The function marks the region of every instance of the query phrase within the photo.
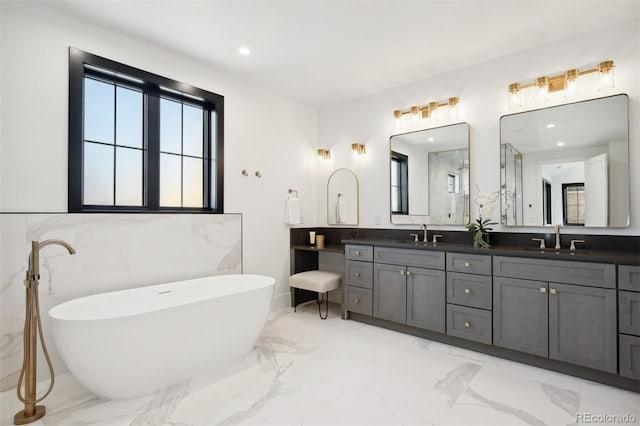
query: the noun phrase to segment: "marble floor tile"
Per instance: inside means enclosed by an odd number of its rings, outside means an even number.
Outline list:
[[[557,425],[576,424],[576,413],[633,415],[640,420],[640,395],[569,376],[384,329],[352,321],[342,321],[337,306],[332,306],[329,319],[320,321],[315,304],[298,307],[298,312],[287,309],[272,313],[253,351],[243,358],[225,367],[191,379],[154,394],[135,399],[107,401],[96,397],[68,374],[57,377],[55,390],[45,402],[48,412],[38,425],[175,425],[179,426],[255,424],[274,425],[389,425],[393,424],[462,425]],[[11,425],[14,413],[21,408],[13,391],[0,393],[0,425]]]

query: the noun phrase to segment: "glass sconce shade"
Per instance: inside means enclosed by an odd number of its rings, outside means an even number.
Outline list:
[[[523,98],[521,90],[521,83],[514,83],[509,85],[508,92],[509,108],[512,109],[520,108],[522,105],[522,98]]]
[[[614,66],[613,61],[605,61],[598,64],[597,69],[597,87],[598,91],[606,91],[614,88]]]
[[[411,126],[415,128],[416,127],[420,124],[420,117],[421,119],[420,108],[417,106],[413,106],[410,108]]]
[[[331,158],[330,151],[329,149],[319,148],[318,148],[316,152],[317,152],[317,156],[322,160],[327,160]]]
[[[395,110],[394,113],[393,128],[395,133],[401,132],[402,128],[402,111],[400,110]]]
[[[536,88],[537,96],[536,98],[538,102],[542,102],[546,100],[549,92],[549,78],[545,76],[546,77],[537,77],[535,84]]]
[[[569,98],[574,97],[578,94],[579,90],[579,80],[578,78],[580,74],[579,70],[575,69],[572,69],[565,72],[564,76],[565,82],[564,81],[565,87],[565,97]]]

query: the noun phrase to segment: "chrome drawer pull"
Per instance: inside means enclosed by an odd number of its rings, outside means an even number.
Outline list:
[[[464,323],[464,327],[469,328],[470,328],[471,325],[469,321],[465,321]]]
[[[354,300],[355,303],[358,304],[360,303],[360,300],[357,296]]]
[[[405,273],[404,269],[403,271],[402,269],[400,272],[401,275],[404,275]]]
[[[359,272],[355,272],[355,276],[358,277],[360,277],[361,274]]]
[[[551,294],[555,295],[557,292],[558,291],[554,288],[551,288],[550,290],[550,294]]]
[[[465,261],[464,264],[464,265],[466,268],[470,267],[470,263],[469,261]]]
[[[465,287],[464,293],[466,294],[470,294],[470,289],[466,288]]]
[[[544,293],[542,294],[546,293],[546,289],[545,287],[541,287],[540,289],[540,293]]]
[[[409,271],[407,271],[406,274],[406,276],[411,276],[411,272]]]
[[[358,256],[360,256],[361,252],[360,254],[360,251],[355,251],[355,255]]]

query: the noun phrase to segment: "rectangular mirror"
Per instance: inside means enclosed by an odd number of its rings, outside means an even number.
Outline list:
[[[395,135],[390,138],[390,192],[391,222],[395,224],[419,223],[445,225],[463,225],[469,223],[469,123],[459,123],[451,125]]]
[[[542,226],[560,224],[566,226],[605,227],[629,227],[630,214],[628,95],[617,95],[503,116],[500,121],[501,187],[501,224],[509,226]]]

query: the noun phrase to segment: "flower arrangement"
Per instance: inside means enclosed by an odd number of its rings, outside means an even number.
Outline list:
[[[479,216],[475,222],[471,222],[466,226],[467,230],[473,233],[473,245],[477,248],[489,248],[491,247],[488,241],[489,232],[494,228],[489,227],[498,223],[491,220],[491,215],[495,207],[495,203],[499,195],[499,191],[492,193],[480,192],[476,184],[476,194],[474,198],[474,203],[478,206]],[[482,219],[484,215],[487,219]]]

